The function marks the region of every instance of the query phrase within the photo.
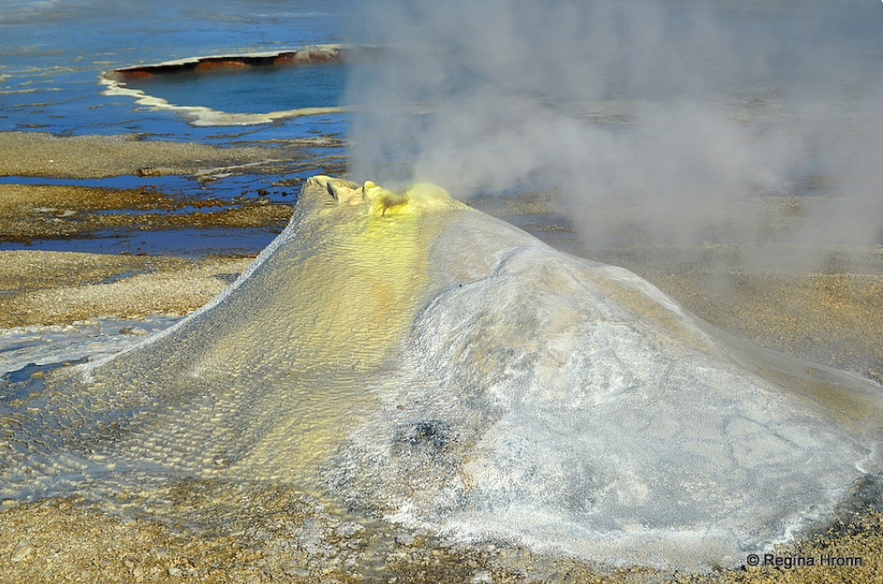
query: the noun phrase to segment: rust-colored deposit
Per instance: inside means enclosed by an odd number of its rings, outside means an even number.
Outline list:
[[[322,63],[338,63],[344,60],[346,51],[337,45],[318,45],[296,50],[268,53],[262,53],[226,56],[208,56],[150,65],[145,65],[116,69],[106,74],[110,78],[125,81],[169,74],[219,72],[263,67],[286,66],[293,66]]]

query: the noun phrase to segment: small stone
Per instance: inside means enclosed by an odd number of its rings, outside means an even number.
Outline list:
[[[133,327],[129,326],[120,328],[119,333],[120,335],[145,336],[149,334],[146,330],[140,327]]]
[[[337,527],[336,532],[339,537],[350,537],[364,530],[363,526],[355,522],[344,522]]]
[[[26,558],[33,550],[33,548],[28,540],[23,540],[16,544],[13,549],[11,555],[11,561],[15,563],[19,562]]]
[[[398,545],[407,546],[411,546],[414,542],[416,538],[414,534],[410,533],[403,533],[395,536],[395,541]]]
[[[289,564],[283,567],[283,571],[286,575],[301,578],[305,578],[309,576],[310,572],[307,568],[294,564]]]

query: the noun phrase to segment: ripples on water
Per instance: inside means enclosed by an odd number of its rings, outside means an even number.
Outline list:
[[[281,50],[313,44],[333,43],[342,41],[341,23],[348,4],[346,0],[286,2],[231,0],[219,2],[181,2],[166,0],[151,2],[149,7],[116,0],[59,0],[42,2],[4,1],[0,24],[0,130],[23,130],[34,129],[63,134],[107,134],[140,132],[190,140],[217,141],[217,129],[196,129],[166,112],[148,112],[133,107],[133,100],[102,95],[98,77],[105,70],[195,56]],[[278,124],[267,127],[251,138],[293,137],[310,130],[332,126],[334,132],[341,129],[339,118],[324,120],[298,120],[282,127]],[[290,90],[281,78],[274,88]]]

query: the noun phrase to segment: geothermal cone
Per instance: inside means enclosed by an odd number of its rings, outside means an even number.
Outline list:
[[[221,477],[227,480],[289,482],[318,490],[355,511],[458,538],[499,538],[608,563],[694,568],[743,562],[747,552],[763,549],[826,517],[857,481],[878,469],[879,417],[883,411],[878,388],[841,373],[751,347],[702,324],[650,284],[626,270],[564,255],[516,228],[455,202],[441,188],[421,184],[402,194],[327,177],[313,177],[305,185],[289,226],[224,294],[172,328],[109,360],[84,366],[27,398],[2,401],[0,427],[10,447],[0,450],[0,496],[37,497],[94,477],[117,477],[122,485],[169,476]]]

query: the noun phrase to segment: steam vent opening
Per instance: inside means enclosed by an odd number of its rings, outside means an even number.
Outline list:
[[[202,57],[117,69],[104,74],[105,94],[131,96],[140,105],[156,109],[178,110],[197,125],[232,125],[269,122],[279,118],[326,113],[338,111],[345,84],[345,52],[335,45],[320,45],[293,51],[239,55]]]

